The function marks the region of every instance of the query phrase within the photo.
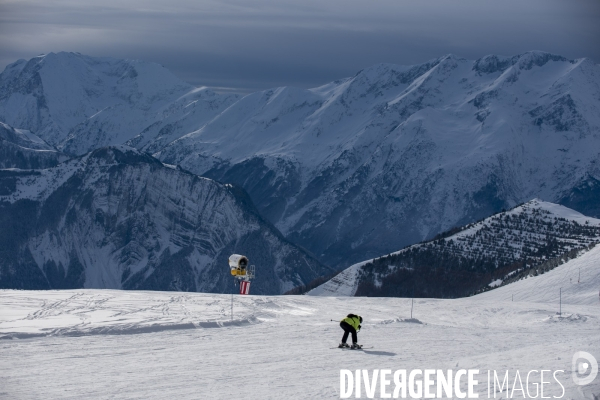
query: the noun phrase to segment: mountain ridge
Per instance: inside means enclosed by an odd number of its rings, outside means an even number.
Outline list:
[[[464,297],[488,288],[499,286],[517,276],[537,275],[577,256],[576,252],[588,250],[600,241],[600,219],[588,217],[562,206],[535,199],[507,211],[501,212],[477,222],[455,229],[432,240],[413,245],[381,257],[354,264],[327,282],[307,293],[311,295],[328,296]],[[553,265],[544,265],[551,260]]]
[[[4,228],[0,237],[0,247],[5,261],[0,267],[0,287],[29,289],[88,288],[199,291],[229,293],[232,287],[227,258],[231,253],[240,252],[247,255],[257,267],[257,277],[253,283],[253,293],[279,294],[329,272],[328,268],[288,241],[270,224],[265,223],[241,189],[221,184],[163,164],[155,158],[124,145],[99,149],[46,170],[30,171],[5,171],[0,177],[1,186],[8,188],[0,197],[0,219]]]
[[[598,129],[599,68],[588,59],[570,60],[540,51],[513,57],[488,56],[473,62],[453,56],[446,56],[418,66],[406,67],[382,64],[361,71],[353,77],[314,89],[301,90],[284,88],[264,91],[247,96],[204,127],[178,139],[156,154],[159,158],[224,182],[233,182],[246,188],[259,208],[284,234],[334,265],[345,260],[339,254],[350,254],[349,260],[361,259],[355,253],[375,255],[389,251],[392,245],[420,241],[452,227],[481,218],[536,196],[554,202],[569,196],[574,181],[581,186],[598,175]],[[404,234],[393,227],[394,221],[402,223]],[[254,113],[248,113],[249,102],[256,105]],[[370,216],[364,210],[376,210]]]
[[[14,168],[23,169],[37,169],[55,166],[61,162],[67,160],[68,156],[63,154],[53,147],[37,136],[26,130],[16,129],[9,125],[0,122],[0,169]]]
[[[122,60],[105,57],[91,57],[76,53],[59,52],[42,55],[27,61],[18,61],[7,66],[0,76],[0,120],[19,128],[31,130],[51,144],[72,155],[81,155],[101,146],[121,144],[153,125],[174,114],[185,114],[191,103],[199,120],[210,118],[218,108],[238,97],[234,95],[219,95],[206,88],[196,88],[176,77],[159,64],[134,60]]]

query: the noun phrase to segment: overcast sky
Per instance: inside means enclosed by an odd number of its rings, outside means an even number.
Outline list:
[[[0,0],[0,70],[20,58],[28,59],[43,52],[76,51],[87,55],[140,59],[160,63],[184,80],[196,85],[230,88],[243,92],[284,85],[311,87],[354,74],[360,69],[378,63],[415,64],[450,53],[470,59],[475,59],[487,54],[515,55],[529,50],[542,50],[573,58],[588,57],[600,63],[600,0],[242,0],[211,1],[207,0],[94,0]]]

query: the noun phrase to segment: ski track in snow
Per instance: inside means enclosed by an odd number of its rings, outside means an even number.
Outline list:
[[[234,317],[230,316],[231,296],[222,294],[101,290],[37,291],[0,290],[0,339],[0,398],[35,399],[125,398],[298,399],[339,398],[339,369],[480,369],[479,398],[487,398],[486,370],[528,371],[534,369],[565,370],[559,377],[566,390],[564,398],[592,398],[600,393],[600,378],[581,389],[571,381],[571,358],[576,351],[588,351],[600,359],[600,305],[598,294],[600,287],[600,250],[593,250],[541,276],[524,280],[474,297],[452,300],[416,299],[411,319],[411,299],[295,296],[234,296]],[[342,332],[337,323],[348,312],[358,313],[365,318],[358,342],[374,347],[360,352],[345,352],[330,348],[339,342]],[[575,269],[582,271],[582,283],[567,284]],[[558,315],[558,290],[563,286],[562,315]],[[560,396],[560,388],[554,384],[544,396]]]

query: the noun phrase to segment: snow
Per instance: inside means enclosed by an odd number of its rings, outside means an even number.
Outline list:
[[[355,264],[341,272],[337,275],[325,283],[311,290],[306,294],[313,296],[353,296],[356,291],[358,282],[357,279],[357,275],[361,267],[372,260],[367,261]]]
[[[492,287],[496,287],[501,285],[503,281],[501,279],[497,279],[493,281],[487,286]]]
[[[78,171],[85,166],[88,156],[69,160],[55,167],[36,171],[40,175],[32,175],[18,178],[18,186],[16,191],[5,196],[0,196],[0,201],[7,201],[13,203],[21,199],[40,200],[45,199],[52,194],[52,192],[62,185]]]
[[[168,126],[175,114],[179,120],[184,121],[187,114],[195,115],[197,123],[211,118],[237,96],[216,94],[206,88],[195,88],[172,74],[159,64],[134,60],[121,60],[103,57],[91,57],[76,53],[59,52],[36,57],[27,62],[19,61],[8,66],[0,76],[0,120],[18,128],[29,129],[50,144],[74,154],[82,154],[103,146],[123,143],[143,133],[146,129],[163,122]],[[182,110],[193,101],[199,102],[197,109],[193,112]]]
[[[567,219],[575,221],[582,225],[588,223],[596,226],[600,226],[600,219],[589,217],[582,214],[576,211],[558,204],[556,204],[535,199],[534,202],[535,202],[534,207],[535,206],[548,211],[554,215],[558,217]]]
[[[559,290],[562,289],[562,303],[574,304],[600,305],[600,245],[596,245],[593,249],[544,274],[537,277],[530,277],[478,295],[477,298],[493,301],[510,301],[513,296],[517,300],[546,303],[558,303],[560,295]]]
[[[506,371],[563,370],[558,376],[565,389],[564,398],[592,398],[600,393],[600,377],[585,387],[576,387],[571,378],[571,358],[576,351],[587,351],[600,360],[600,307],[598,303],[600,246],[548,273],[473,297],[454,300],[416,299],[411,313],[411,299],[293,296],[234,296],[233,320],[230,315],[231,295],[221,294],[100,290],[28,291],[0,290],[0,340],[0,375],[2,382],[0,395],[9,398],[145,398],[277,399],[338,398],[340,369],[453,369],[480,369],[479,398],[486,398],[486,370]],[[343,334],[336,322],[349,312],[357,313],[365,318],[358,342],[374,347],[361,352],[351,352],[332,349]],[[582,282],[566,287],[565,282],[580,266]],[[548,386],[544,396],[561,396],[560,386]],[[562,315],[557,315],[559,286],[563,289]]]
[[[508,149],[507,136],[516,140],[520,135],[513,130],[526,130],[522,107],[515,104],[514,96],[519,96],[520,102],[539,105],[537,96],[546,97],[548,91],[554,96],[560,87],[556,82],[577,73],[585,60],[552,62],[535,71],[520,70],[527,61],[544,55],[533,52],[519,55],[519,63],[511,68],[523,76],[518,86],[504,82],[498,74],[485,75],[477,74],[473,69],[474,62],[450,55],[431,62],[427,71],[411,82],[405,82],[397,77],[421,66],[402,66],[390,64],[379,64],[361,71],[354,76],[313,89],[282,87],[254,93],[244,97],[207,124],[172,143],[169,147],[181,147],[180,152],[184,157],[198,151],[208,156],[217,155],[233,163],[261,154],[300,160],[305,167],[312,169],[333,162],[331,148],[337,153],[374,142],[380,147],[394,141],[410,123],[398,120],[398,111],[420,96],[424,90],[434,90],[437,98],[427,99],[431,106],[415,109],[410,121],[421,121],[429,139],[437,144],[436,155],[446,160],[449,167],[456,168],[464,166],[465,160],[461,160],[467,153],[471,159],[467,163],[474,165]],[[489,93],[499,88],[508,93],[495,106],[491,118],[498,125],[490,130],[473,118],[476,110],[472,103],[478,95]],[[373,124],[380,126],[397,125],[396,135],[388,135],[389,131],[371,131]],[[570,94],[578,97],[587,96],[590,88],[579,87]],[[518,142],[530,147],[532,141],[521,137]],[[512,130],[506,122],[514,117],[517,122]],[[557,145],[563,138],[550,138],[551,146]],[[596,153],[583,149],[582,156],[587,157]],[[470,81],[468,87],[459,82],[460,78]],[[577,75],[573,84],[582,85]]]
[[[537,199],[536,198],[503,214],[510,215],[518,215],[522,213],[530,214],[534,210],[542,210],[547,211],[551,214],[549,216],[553,218],[563,218],[577,223],[583,225],[589,224],[593,226],[600,226],[600,219],[586,216],[576,211],[561,205]],[[460,232],[445,239],[447,241],[452,240],[456,240],[456,238],[467,238],[472,235],[477,231],[485,227],[490,219],[494,218],[493,216],[481,222],[476,223]]]

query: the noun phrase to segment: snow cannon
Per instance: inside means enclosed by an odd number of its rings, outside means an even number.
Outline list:
[[[250,291],[250,280],[255,277],[255,265],[249,265],[249,261],[247,257],[238,254],[234,254],[229,257],[229,265],[231,274],[234,278],[234,282],[239,281],[240,290],[240,294],[244,295],[248,295]]]
[[[248,267],[249,261],[247,257],[242,255],[236,254],[232,254],[229,258],[229,264],[231,272],[231,275],[235,277],[239,277],[240,279],[244,278],[248,276]]]

